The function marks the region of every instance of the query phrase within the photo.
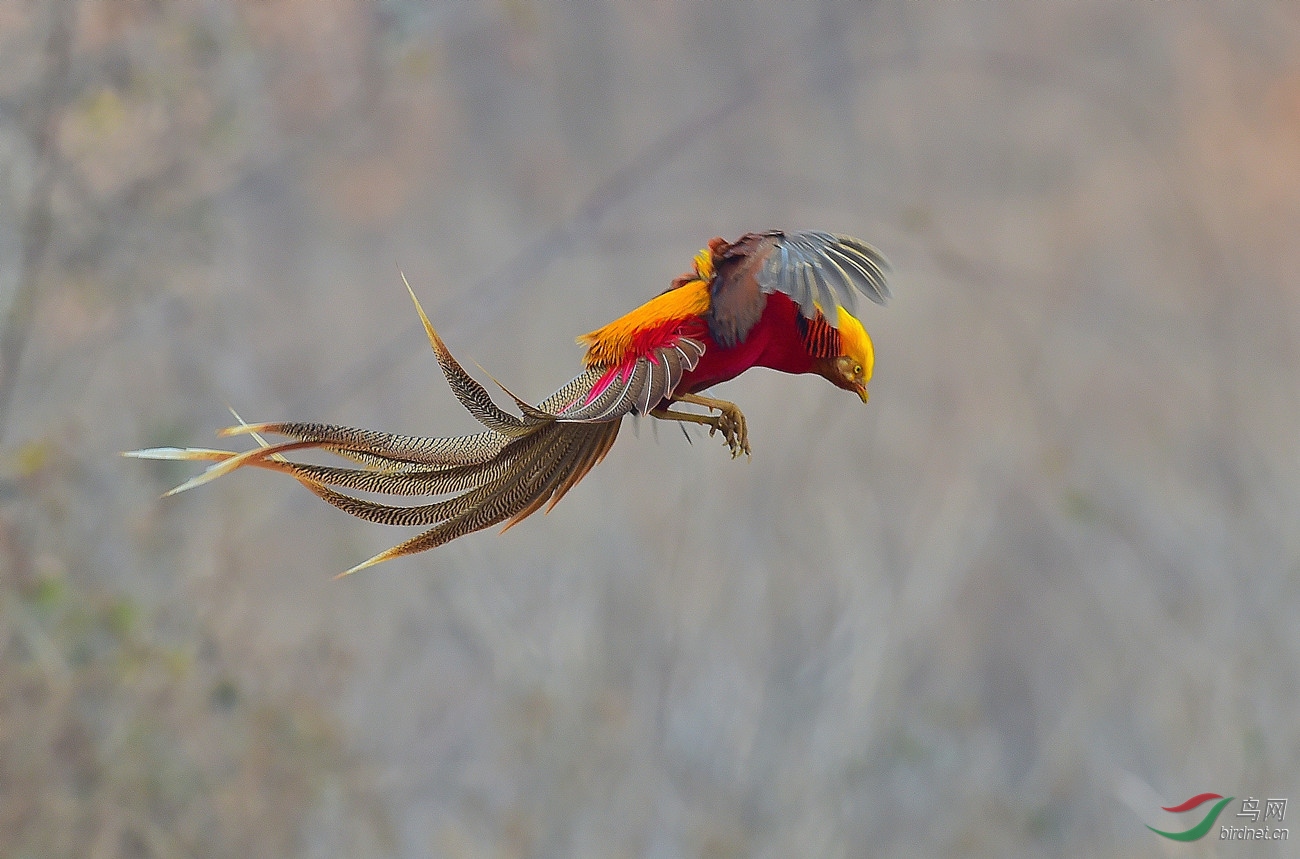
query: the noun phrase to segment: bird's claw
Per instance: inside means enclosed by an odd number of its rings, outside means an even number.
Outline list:
[[[751,451],[748,439],[746,419],[741,411],[734,404],[726,403],[715,407],[721,413],[712,419],[710,432],[711,436],[720,430],[729,447],[733,458],[737,458],[742,454],[750,457]]]

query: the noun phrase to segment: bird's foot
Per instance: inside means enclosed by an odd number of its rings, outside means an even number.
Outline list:
[[[675,411],[667,408],[658,408],[651,411],[651,415],[660,419],[705,425],[709,427],[711,436],[720,432],[731,451],[733,459],[743,454],[751,455],[745,416],[734,403],[690,393],[676,395],[673,402],[681,402],[701,406],[720,414],[714,415],[703,415],[692,413]]]
[[[731,403],[717,400],[717,404],[709,406],[718,410],[720,414],[709,419],[710,431],[711,436],[720,431],[729,447],[733,458],[737,458],[742,454],[750,457],[751,451],[748,439],[746,419],[738,407]]]

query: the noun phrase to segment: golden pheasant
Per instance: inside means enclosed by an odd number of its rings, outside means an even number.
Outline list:
[[[695,256],[693,271],[675,278],[669,289],[626,315],[577,340],[587,348],[583,372],[538,405],[530,405],[504,388],[522,414],[504,412],[449,353],[411,291],[411,296],[445,376],[461,404],[487,428],[474,435],[442,438],[404,436],[339,426],[296,422],[241,424],[221,431],[220,436],[251,433],[260,446],[244,453],[206,449],[153,448],[125,453],[137,458],[217,461],[206,470],[167,494],[187,490],[248,464],[289,474],[325,501],[363,519],[393,525],[433,526],[422,533],[348,570],[344,575],[390,559],[434,548],[455,538],[505,521],[507,529],[549,502],[548,511],[609,451],[627,414],[705,425],[722,434],[734,457],[750,452],[745,418],[735,404],[699,395],[702,391],[758,366],[795,374],[815,373],[866,401],[875,358],[870,337],[852,312],[858,292],[882,305],[889,296],[886,259],[861,240],[828,232],[770,232],[746,234],[732,244],[717,237]],[[419,506],[396,506],[364,500],[329,487],[406,496],[451,496]],[[359,468],[289,462],[283,454],[312,447],[352,460]],[[670,409],[672,403],[698,405],[718,414],[700,414]],[[260,433],[275,433],[292,441],[266,444]]]

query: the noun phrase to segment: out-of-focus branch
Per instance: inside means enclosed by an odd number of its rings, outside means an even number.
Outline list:
[[[0,327],[0,436],[7,419],[22,355],[27,340],[53,229],[52,199],[58,158],[58,120],[66,101],[67,86],[70,75],[76,9],[74,0],[58,0],[51,6],[48,36],[45,47],[45,71],[32,92],[28,108],[24,112],[34,143],[34,178],[22,226],[22,248],[14,295],[5,309]]]

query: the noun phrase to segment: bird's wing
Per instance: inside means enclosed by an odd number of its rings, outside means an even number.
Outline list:
[[[582,423],[617,421],[630,412],[646,414],[665,398],[671,397],[684,374],[695,368],[706,348],[700,341],[684,336],[676,336],[663,345],[624,362],[604,368],[591,367],[541,406],[554,405],[562,401],[561,391],[573,398],[553,413],[559,422]]]
[[[844,235],[813,231],[789,232],[750,233],[715,253],[710,308],[707,316],[710,333],[716,342],[729,348],[744,340],[764,311],[768,294],[779,291],[789,296],[799,306],[802,316],[813,321],[821,310],[828,320],[835,320],[834,307],[841,306],[852,311],[859,292],[880,305],[890,296],[885,274],[891,269],[881,253],[863,241]]]

